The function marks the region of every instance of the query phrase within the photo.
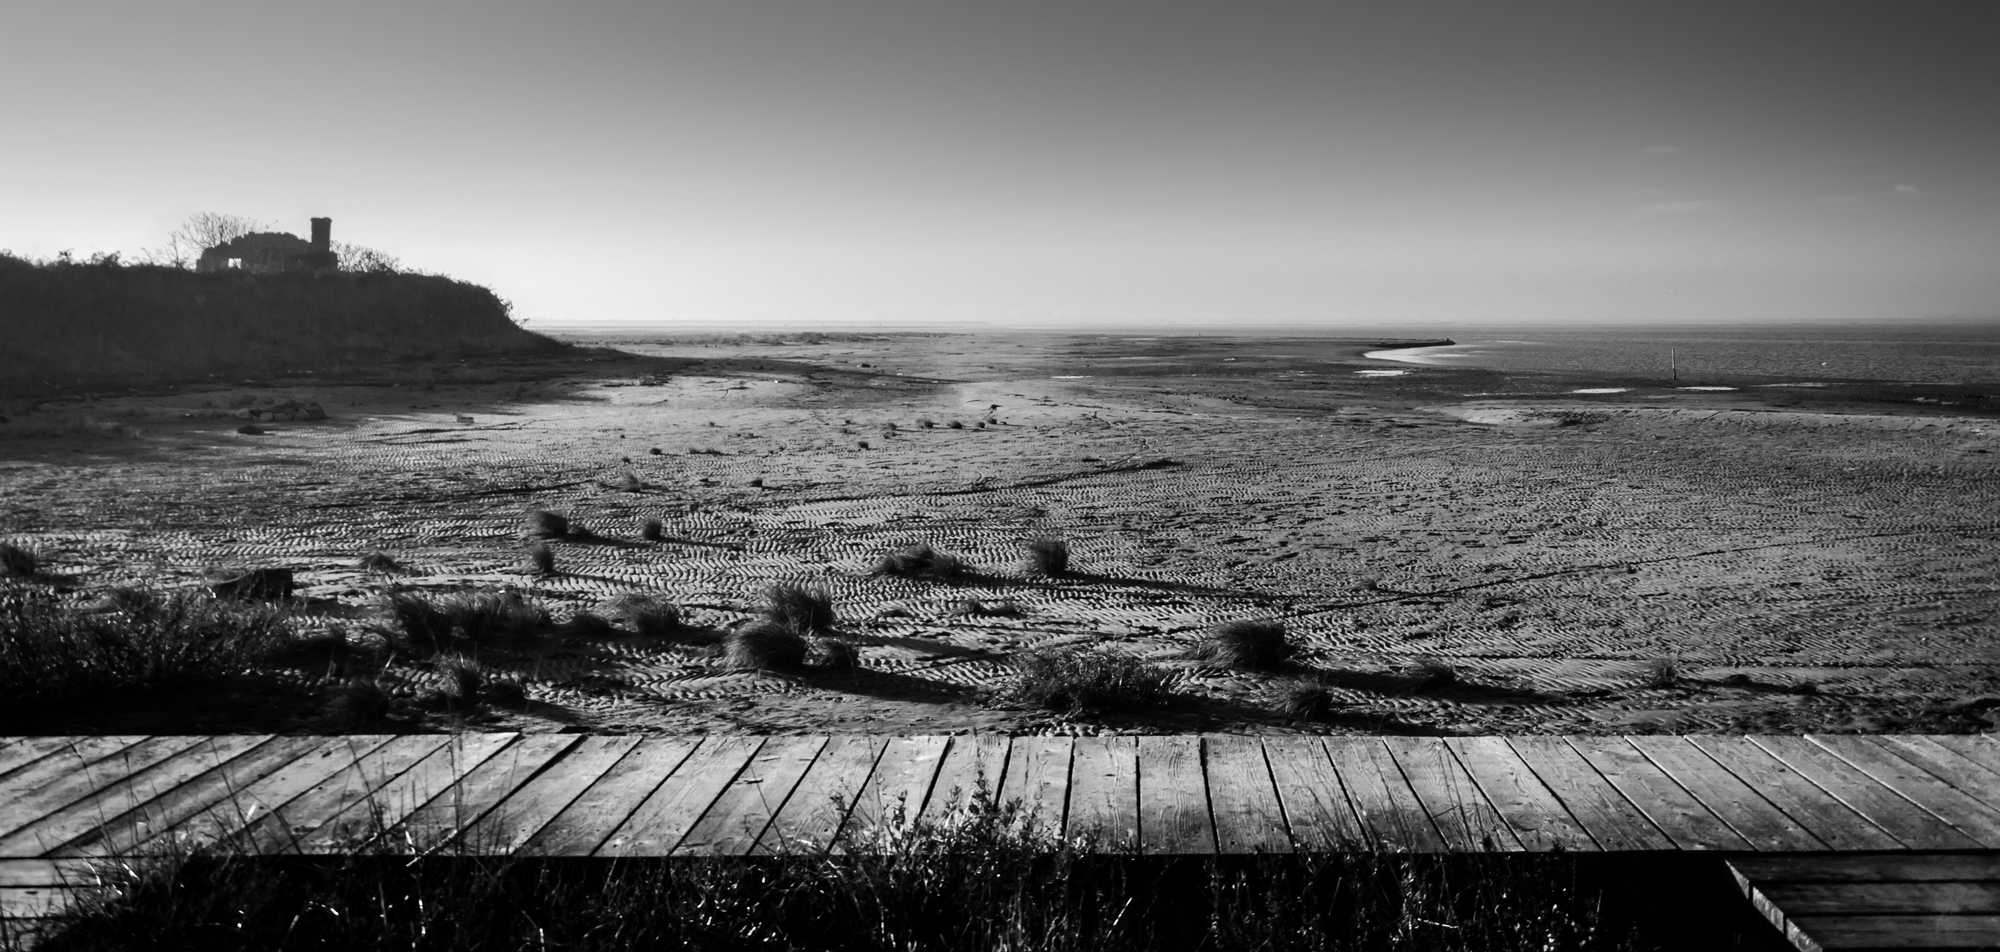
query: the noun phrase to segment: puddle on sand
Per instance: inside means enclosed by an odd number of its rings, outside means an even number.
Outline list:
[[[1359,375],[1377,377],[1392,376],[1398,376],[1407,374],[1407,371],[1399,370],[1360,370],[1354,372]]]
[[[1726,386],[1687,386],[1675,388],[1684,391],[1702,391],[1706,392],[1719,391],[1736,391],[1738,388]]]
[[[1571,393],[1580,394],[1610,394],[1628,392],[1630,388],[1584,388],[1570,391]]]

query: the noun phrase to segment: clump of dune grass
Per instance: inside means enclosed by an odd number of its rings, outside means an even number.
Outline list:
[[[41,593],[16,590],[0,594],[0,707],[36,705],[94,694],[145,691],[243,676],[260,668],[267,659],[291,645],[295,633],[289,615],[281,608],[220,600],[206,594],[183,593],[108,611],[83,610]]]
[[[1652,659],[1647,663],[1643,675],[1643,682],[1648,688],[1672,688],[1681,682],[1682,675],[1677,659],[1669,655]]]
[[[792,629],[769,619],[757,619],[729,633],[723,640],[723,659],[727,665],[741,669],[770,670],[793,670],[803,665],[810,647],[808,639]]]
[[[963,599],[952,603],[951,614],[976,617],[1019,617],[1027,613],[1017,600],[1009,598],[993,600]]]
[[[384,724],[393,708],[393,700],[389,692],[377,681],[364,678],[352,678],[332,690],[327,700],[326,713],[329,726],[341,732],[356,733],[378,729]]]
[[[363,555],[357,562],[357,567],[363,571],[384,574],[398,574],[406,572],[407,568],[398,560],[388,553],[377,551]]]
[[[1048,577],[1059,577],[1068,574],[1070,562],[1069,546],[1065,540],[1051,536],[1040,536],[1029,539],[1025,544],[1030,569],[1033,573]]]
[[[571,524],[567,517],[547,510],[529,510],[524,517],[529,536],[546,539],[558,539],[565,538],[571,533]]]
[[[664,599],[654,595],[635,593],[624,593],[600,604],[598,610],[602,616],[639,634],[650,637],[668,637],[680,629],[681,617],[678,608]]]
[[[434,598],[413,592],[396,592],[386,596],[386,607],[395,626],[390,633],[398,644],[409,649],[431,652],[451,650],[467,646],[502,645],[524,641],[540,633],[550,622],[547,610],[513,591],[460,593]]]
[[[851,672],[860,669],[860,652],[853,642],[845,639],[832,637],[820,637],[811,640],[806,661],[808,666],[825,670]]]
[[[936,580],[951,580],[965,575],[969,568],[961,557],[937,551],[929,543],[917,543],[881,556],[874,568],[874,574]]]
[[[917,424],[920,428],[928,430],[934,428],[936,425],[935,421],[927,417],[917,419]]]
[[[1331,685],[1321,677],[1302,676],[1283,679],[1270,691],[1269,702],[1274,712],[1289,718],[1308,720],[1322,719],[1338,711],[1344,704],[1335,693]]]
[[[1063,714],[1082,715],[1160,707],[1171,702],[1179,676],[1170,669],[1130,656],[1086,648],[1034,650],[1015,657],[1017,677],[1008,694],[1017,700]]]
[[[476,660],[463,655],[453,655],[439,660],[436,665],[441,694],[454,704],[468,707],[478,703],[488,680],[485,670]]]
[[[1281,667],[1297,649],[1288,640],[1286,628],[1281,620],[1229,620],[1212,627],[1190,651],[1189,656],[1243,670],[1267,670]]]
[[[656,517],[647,517],[641,521],[641,538],[647,541],[663,541],[665,537],[663,521]]]
[[[555,633],[564,637],[579,638],[605,638],[616,635],[616,630],[608,620],[601,616],[591,612],[578,612],[555,628]]]
[[[871,447],[869,441],[865,440],[861,440],[857,442],[858,448],[862,450],[869,450]]]
[[[626,470],[615,475],[601,479],[599,484],[607,488],[627,492],[641,492],[644,488],[644,484],[637,475],[630,470]]]
[[[1457,669],[1450,663],[1438,658],[1423,658],[1414,663],[1410,669],[1410,676],[1416,689],[1421,690],[1446,687],[1456,684],[1460,681],[1460,675]]]
[[[946,425],[948,429],[963,429],[964,425],[961,421],[955,419],[950,421]]]
[[[837,619],[831,594],[823,588],[792,582],[777,582],[767,587],[764,593],[763,618],[786,630],[803,637],[829,632],[835,628]]]
[[[774,855],[710,860],[630,859],[614,863],[483,855],[474,847],[449,846],[412,859],[386,844],[333,856],[259,858],[240,846],[181,847],[105,867],[105,892],[50,928],[42,947],[53,951],[136,947],[183,949],[423,949],[434,952],[500,949],[702,949],[936,952],[1030,948],[1042,952],[1295,952],[1550,952],[1593,952],[1666,946],[1636,929],[1608,899],[1602,876],[1574,854],[1405,855],[1342,851],[1236,857],[1160,857],[1144,862],[1100,852],[1099,838],[1061,836],[1019,802],[1000,802],[989,784],[976,783],[963,804],[940,815],[911,818],[921,802],[892,807],[882,823],[845,827],[830,853],[781,841]],[[848,804],[833,800],[809,808],[845,817]],[[1690,947],[1730,947],[1727,936]],[[1655,901],[1684,902],[1679,892]]]
[[[39,571],[40,559],[34,551],[5,542],[0,542],[0,576],[28,579],[36,577]]]
[[[536,574],[543,576],[552,576],[558,574],[554,549],[544,541],[536,541],[529,546],[528,553],[530,564]]]

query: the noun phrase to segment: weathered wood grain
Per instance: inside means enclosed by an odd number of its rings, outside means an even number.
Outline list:
[[[886,738],[862,735],[833,736],[750,851],[761,854],[816,855],[825,851],[844,823],[888,743]]]
[[[579,735],[525,735],[482,760],[460,779],[417,808],[399,822],[389,826],[380,841],[411,852],[429,852],[449,846],[463,851],[475,846],[459,839],[459,834],[533,776],[556,761],[579,741]]]
[[[1524,847],[1451,751],[1437,738],[1391,736],[1381,739],[1451,849],[1458,851],[1519,851]]]
[[[1093,836],[1102,849],[1123,850],[1136,847],[1138,839],[1138,748],[1134,737],[1078,737],[1074,746],[1068,802],[1068,817],[1062,834],[1071,840]]]
[[[155,835],[212,808],[235,801],[241,791],[250,788],[274,772],[335,743],[336,739],[282,735],[209,769],[182,784],[120,814],[108,816],[50,853],[59,856],[122,856],[136,852]]]
[[[1419,798],[1386,746],[1378,738],[1326,738],[1326,750],[1365,834],[1365,841],[1378,850],[1431,853],[1452,851],[1453,846],[1432,819],[1429,807]]]
[[[1809,736],[1805,739],[1872,778],[1907,801],[1924,809],[1980,845],[1990,848],[2000,848],[2000,810],[1976,799],[1926,770],[1912,763],[1870,737],[1849,735],[1841,736]],[[1882,820],[1877,825],[1889,825]]]
[[[484,855],[506,855],[516,851],[639,744],[639,736],[587,736],[562,755],[558,768],[543,771],[515,788],[495,806],[461,832],[460,839],[474,852]]]
[[[1559,737],[1503,737],[1505,742],[1600,848],[1609,851],[1673,850],[1677,846],[1645,813],[1628,800],[1585,759]]]
[[[1872,740],[1900,757],[1950,784],[1964,794],[1978,800],[1987,806],[2000,809],[2000,772],[1984,767],[1925,736],[1898,735],[1894,736],[1874,736]]]
[[[1916,849],[1945,849],[1978,848],[1979,842],[1883,784],[1834,753],[1801,737],[1756,735],[1747,739],[1777,758],[1896,839],[1903,846]],[[1822,834],[1820,838],[1834,844],[1835,839]]]
[[[834,845],[835,850],[843,849],[842,840],[852,840],[858,844],[867,844],[891,830],[913,822],[921,815],[952,740],[948,736],[892,737],[885,747],[872,773],[855,799],[853,807]]]
[[[1972,949],[1987,950],[1993,948],[1995,937],[2000,935],[2000,915],[1935,916],[1931,915],[1885,916],[1812,916],[1790,918],[1788,933],[1797,947],[1829,950],[1854,949],[1900,949],[1923,950]],[[1801,943],[1801,936],[1813,945]]]
[[[37,737],[14,737],[0,738],[0,789],[7,789],[9,777],[14,772],[66,747],[75,738],[58,736],[41,736]]]
[[[1292,852],[1293,846],[1282,800],[1275,785],[1262,743],[1257,738],[1237,735],[1203,735],[1202,741],[1211,810],[1219,853],[1228,854]],[[1332,779],[1331,767],[1321,750],[1314,753],[1328,779]],[[1336,779],[1334,793],[1344,811],[1347,805]]]
[[[1071,778],[1072,738],[1060,736],[1026,736],[1014,738],[1008,758],[1007,768],[999,791],[1001,804],[1019,804],[1020,812],[1018,818],[1020,827],[1053,836],[1062,835]]]
[[[349,735],[328,738],[313,750],[240,789],[160,833],[182,837],[184,842],[212,843],[236,837],[250,827],[261,825],[299,796],[350,770],[359,760],[395,738],[391,735]]]
[[[1600,847],[1520,756],[1500,737],[1445,738],[1444,742],[1525,850],[1538,850],[1596,851]]]
[[[1758,850],[1810,850],[1826,848],[1824,843],[1763,795],[1685,737],[1661,736],[1633,736],[1625,739],[1679,783]],[[1785,790],[1776,796],[1825,800],[1824,793],[1813,794],[1810,783],[1777,770],[1767,776],[1784,778]],[[1857,828],[1856,837],[1865,835],[1866,827],[1857,817],[1852,821]]]
[[[671,853],[719,795],[734,781],[764,743],[764,738],[739,736],[709,737],[633,811],[591,855],[601,856],[664,856]]]
[[[40,856],[90,832],[110,818],[120,816],[255,747],[273,740],[269,735],[226,735],[211,738],[201,737],[187,738],[192,742],[160,762],[109,783],[95,785],[80,798],[0,838],[0,856]],[[78,772],[79,779],[95,780],[88,770]]]
[[[748,854],[829,740],[823,736],[804,737],[775,737],[768,739],[731,783],[726,786],[673,850],[675,855],[737,856]]]
[[[362,799],[348,806],[313,830],[301,834],[295,847],[300,853],[318,855],[347,852],[366,846],[447,790],[489,758],[520,737],[518,733],[453,734],[446,743]]]
[[[1751,844],[1658,766],[1621,737],[1567,737],[1563,740],[1621,795],[1643,813],[1682,850],[1752,850]]]
[[[691,737],[646,737],[519,848],[518,854],[544,856],[586,856],[594,852],[695,751],[701,739]]]
[[[230,838],[258,854],[300,852],[301,841],[353,805],[365,805],[373,793],[443,747],[449,738],[438,735],[406,735],[396,737],[356,757],[352,763],[246,824]]]
[[[1216,851],[1216,837],[1210,815],[1209,792],[1202,761],[1201,740],[1198,736],[1143,736],[1138,739],[1140,848],[1143,853],[1165,855],[1213,855]]]
[[[978,799],[984,798],[989,806],[997,804],[1007,768],[1012,739],[1003,735],[984,734],[953,737],[938,771],[929,796],[922,806],[919,816],[927,822],[940,822],[961,814]]]

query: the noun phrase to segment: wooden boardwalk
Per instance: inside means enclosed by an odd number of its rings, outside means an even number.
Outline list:
[[[45,916],[94,859],[138,855],[171,842],[224,842],[259,853],[335,853],[365,848],[565,856],[741,855],[828,848],[843,833],[902,817],[945,817],[985,785],[1003,801],[1019,799],[1044,830],[1072,837],[1089,832],[1147,854],[1235,854],[1265,851],[1717,851],[1733,854],[2000,850],[2000,743],[1990,736],[1256,737],[1230,735],[1114,737],[1004,736],[646,736],[467,734],[463,735],[46,737],[0,739],[0,916]]]

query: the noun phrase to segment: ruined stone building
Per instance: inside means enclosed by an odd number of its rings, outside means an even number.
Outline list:
[[[203,251],[196,263],[196,272],[212,272],[235,270],[256,273],[306,272],[335,269],[339,265],[330,240],[331,218],[311,218],[311,238],[309,242],[287,233],[265,232],[247,234]]]

